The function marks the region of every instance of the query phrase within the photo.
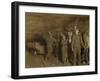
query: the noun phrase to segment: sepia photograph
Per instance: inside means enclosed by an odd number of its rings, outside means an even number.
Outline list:
[[[42,67],[46,67],[69,66],[74,66],[89,65],[89,46],[90,48],[89,40],[89,15],[80,15],[62,14],[58,14],[40,13],[26,12],[25,15],[25,51],[25,67],[27,68]]]

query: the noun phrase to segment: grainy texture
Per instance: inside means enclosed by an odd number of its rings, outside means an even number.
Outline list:
[[[55,40],[57,36],[60,32],[67,33],[69,31],[74,31],[74,26],[77,24],[79,30],[82,36],[86,32],[89,37],[89,16],[87,15],[78,15],[62,14],[57,14],[41,13],[36,13],[26,12],[25,15],[25,28],[26,26],[25,31],[26,46],[25,63],[25,67],[27,68],[40,67],[44,67],[61,66],[69,66],[73,65],[73,64],[72,60],[70,60],[65,63],[62,62],[62,58],[63,59],[61,54],[55,54],[54,55],[55,51],[48,57],[50,58],[45,57],[47,56],[47,50],[45,46],[47,45],[46,40],[46,38],[49,38],[48,32],[51,32],[55,38]],[[83,61],[81,65],[85,64],[89,64],[89,51],[87,57],[85,58],[84,55],[86,54],[83,49],[81,53],[82,62]],[[73,59],[73,53],[72,55],[70,51],[69,55],[69,59]],[[85,62],[84,59],[86,59],[87,58],[88,58],[88,62]],[[60,52],[58,48],[58,51],[55,52],[57,53],[61,53],[61,50]],[[54,49],[57,50],[56,46],[58,45],[55,45]],[[30,43],[29,42],[31,43],[29,44],[33,43],[33,46],[28,44]],[[82,53],[85,53],[83,56]],[[84,48],[84,47],[85,46],[81,47]],[[68,39],[68,36],[67,37]],[[89,42],[89,39],[88,40]]]

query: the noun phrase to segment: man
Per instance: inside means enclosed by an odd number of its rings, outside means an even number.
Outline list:
[[[62,57],[62,61],[64,64],[67,63],[68,59],[68,52],[67,41],[66,37],[62,32],[60,33],[62,38],[61,41],[61,51]]]
[[[69,31],[68,32],[68,45],[67,43],[68,47],[68,60],[72,65],[73,63],[73,54],[71,45],[72,43],[72,36],[73,34],[71,30]]]
[[[53,39],[54,40],[51,32],[48,32],[48,38],[47,36],[46,41],[47,47],[46,45],[47,50],[46,55],[46,59],[49,59],[53,51],[53,41],[54,43]]]
[[[74,33],[72,37],[72,50],[74,54],[74,65],[80,65],[81,63],[81,52],[82,40],[81,36],[79,32],[79,28],[78,30],[77,25],[75,25],[74,28]]]
[[[88,32],[85,32],[83,35],[84,47],[84,58],[85,64],[89,64],[89,37]],[[84,62],[83,63],[84,65]]]
[[[53,53],[54,57],[58,57],[58,51],[59,53],[58,48],[59,44],[58,43],[58,38],[56,33],[53,38]]]

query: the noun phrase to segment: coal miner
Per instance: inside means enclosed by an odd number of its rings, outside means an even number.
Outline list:
[[[49,59],[51,54],[52,54],[53,50],[53,44],[54,40],[53,36],[51,32],[48,32],[48,37],[46,39],[46,44],[47,42],[46,48],[47,52],[46,53],[46,59]]]
[[[81,63],[81,52],[82,40],[81,36],[79,32],[79,28],[78,30],[77,25],[75,25],[74,28],[73,36],[72,37],[72,49],[74,56],[74,65],[80,65]]]
[[[59,50],[58,46],[59,48],[59,42],[58,44],[59,40],[58,42],[58,37],[56,33],[53,38],[53,53],[54,57],[58,57]]]
[[[68,32],[68,45],[67,43],[68,47],[68,61],[72,63],[71,64],[73,63],[73,54],[71,45],[72,43],[72,36],[73,34],[71,30],[69,31]]]
[[[67,63],[68,56],[68,52],[67,48],[68,50],[67,43],[67,39],[65,35],[61,32],[62,33],[60,33],[62,38],[61,43],[61,48],[62,60],[63,63]]]
[[[88,32],[85,32],[83,35],[84,48],[84,60],[86,64],[89,64],[89,36]]]

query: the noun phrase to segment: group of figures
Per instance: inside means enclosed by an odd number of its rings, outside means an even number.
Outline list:
[[[61,31],[55,34],[54,34],[51,32],[49,31],[47,34],[49,35],[46,37],[44,37],[45,42],[46,42],[44,46],[44,52],[45,50],[44,54],[44,58],[46,59],[49,59],[51,55],[53,55],[58,58],[59,61],[64,64],[69,62],[73,65],[76,65],[89,64],[89,36],[87,32],[84,32],[82,35],[78,28],[76,24],[73,28],[73,31],[70,31],[72,30],[66,32],[66,31],[61,32],[63,31]]]
[[[56,34],[56,37],[53,36],[51,32],[48,32],[49,35],[47,41],[46,39],[47,43],[47,49],[46,58],[48,58],[50,54],[53,54],[51,53],[55,54],[56,57],[59,57],[60,56],[59,60],[60,59],[62,63],[65,63],[69,61],[70,63],[71,61],[73,65],[80,65],[85,63],[88,64],[89,62],[89,38],[88,34],[84,33],[82,36],[80,32],[79,33],[79,28],[78,30],[77,26],[75,26],[74,29],[73,33],[72,31],[68,31],[67,33],[65,32],[59,32],[58,35],[58,38]]]

